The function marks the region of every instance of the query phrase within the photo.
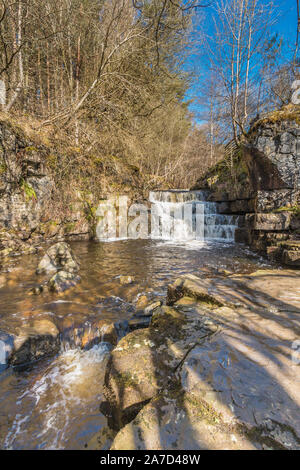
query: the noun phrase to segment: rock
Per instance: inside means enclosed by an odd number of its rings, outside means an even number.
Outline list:
[[[81,336],[77,330],[78,337],[80,338],[79,347],[84,348],[91,348],[92,346],[101,342],[105,342],[109,343],[114,346],[116,346],[118,339],[117,332],[114,323],[104,320],[96,320],[91,325],[86,328],[84,326],[82,327],[83,333]]]
[[[297,205],[297,202],[300,195],[300,190],[282,189],[280,190],[258,190],[256,194],[255,208],[255,212],[261,213],[262,212],[267,212],[277,210],[283,207],[288,208],[292,207]]]
[[[162,303],[161,301],[157,301],[153,303],[146,307],[144,310],[145,315],[150,315],[158,308],[162,305]]]
[[[175,389],[173,393],[166,393],[154,399],[142,409],[134,420],[119,431],[114,439],[110,450],[208,450],[255,450],[254,446],[246,435],[237,430],[225,425],[218,414],[202,400],[198,400]]]
[[[46,284],[42,284],[31,289],[31,294],[36,295],[40,295],[44,293],[49,291],[49,288],[48,283],[44,283]]]
[[[219,306],[223,306],[227,303],[224,297],[214,287],[211,282],[193,275],[187,275],[179,278],[172,284],[168,285],[167,301],[167,305],[172,305],[182,297],[185,296],[191,297],[204,302],[208,304]]]
[[[161,301],[156,301],[149,305],[143,310],[137,311],[129,322],[129,326],[131,331],[139,329],[146,328],[150,325],[152,315],[156,310],[157,309],[161,307],[162,303]]]
[[[245,229],[239,228],[235,230],[235,241],[236,243],[240,243],[249,244],[250,242],[250,231],[249,229]]]
[[[284,241],[278,241],[275,245],[268,247],[268,253],[271,258],[293,268],[298,268],[300,265],[300,240],[288,240]]]
[[[48,285],[50,291],[58,293],[62,293],[71,288],[81,281],[81,277],[77,275],[70,272],[62,271],[60,271],[57,273],[49,280]]]
[[[182,297],[171,307],[162,307],[155,312],[149,328],[131,333],[121,340],[113,351],[106,371],[105,394],[107,401],[102,404],[102,411],[108,416],[110,425],[118,432],[110,450],[153,449],[157,450],[236,449],[262,449],[266,447],[274,449],[300,449],[300,425],[298,417],[299,375],[297,365],[293,363],[292,344],[298,338],[297,325],[300,304],[299,298],[293,294],[299,290],[299,276],[293,271],[261,270],[246,276],[235,275],[230,278],[211,279],[211,289],[206,284],[207,291],[218,290],[218,296],[224,295],[225,300],[241,300],[240,305],[234,309],[228,306],[207,306],[196,298]],[[187,276],[196,285],[200,286],[204,279]],[[182,277],[174,286],[181,289],[184,284]]]
[[[125,285],[132,284],[134,281],[135,280],[133,276],[122,276],[124,275],[120,276],[119,280],[121,285]]]
[[[19,365],[31,362],[56,353],[58,352],[60,347],[59,332],[55,324],[48,320],[44,319],[42,320],[37,320],[33,322],[32,326],[24,326],[20,332],[19,336],[15,337],[14,342],[14,349],[9,362],[13,365]]]
[[[284,249],[282,253],[282,261],[285,265],[293,267],[300,267],[300,250],[296,251],[288,250]]]
[[[300,129],[298,119],[298,111],[287,105],[253,124],[248,134],[238,148],[232,142],[228,148],[232,153],[232,161],[224,159],[208,170],[207,174],[201,177],[193,189],[209,188],[207,200],[219,203],[218,208],[221,214],[246,214],[246,228],[240,224],[235,232],[235,240],[240,243],[246,243],[253,249],[263,253],[269,253],[272,258],[275,254],[275,250],[270,250],[269,246],[275,246],[279,239],[273,232],[279,232],[282,240],[299,238],[300,232],[299,212],[300,200]],[[277,260],[298,268],[298,261],[293,261],[296,256],[287,254]]]
[[[6,283],[6,279],[5,276],[1,275],[0,278],[0,289],[4,287]]]
[[[113,442],[116,433],[107,426],[105,426],[94,436],[90,440],[87,444],[86,446],[86,450],[109,450]]]
[[[133,331],[139,329],[147,328],[150,324],[151,320],[151,316],[137,317],[133,316],[131,320],[129,320],[129,327],[131,331]]]
[[[254,210],[254,200],[242,199],[240,200],[233,201],[229,203],[229,209],[228,213],[233,214],[245,214]]]
[[[220,214],[231,214],[231,210],[230,203],[225,201],[219,204],[218,209]]]
[[[290,229],[293,231],[300,233],[300,213],[297,213],[292,215],[292,219],[290,225]]]
[[[111,354],[111,358],[107,367],[104,393],[107,401],[102,412],[108,416],[110,425],[114,429],[119,429],[133,419],[146,402],[155,396],[160,389],[164,388],[173,375],[172,371],[176,368],[187,352],[194,344],[216,331],[214,324],[206,325],[205,308],[201,313],[179,312],[169,307],[161,307],[160,311],[156,311],[152,318],[150,328],[134,331],[121,340]]]
[[[254,230],[271,231],[283,231],[288,229],[290,225],[291,219],[291,212],[281,212],[279,213],[265,213],[247,214],[245,218],[246,226]]]
[[[37,269],[37,274],[48,273],[53,272],[57,272],[62,270],[69,273],[75,273],[79,271],[79,264],[74,255],[69,245],[63,242],[59,242],[49,248],[40,263]]]
[[[145,295],[140,295],[138,299],[136,305],[136,307],[138,310],[143,309],[148,305],[149,301],[147,296]]]

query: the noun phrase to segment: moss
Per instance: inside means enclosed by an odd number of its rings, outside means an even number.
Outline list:
[[[291,207],[283,206],[279,208],[274,210],[273,213],[290,212],[291,212],[296,215],[300,215],[300,206],[298,205],[296,205]]]
[[[33,146],[29,146],[25,148],[25,153],[29,153],[36,152],[39,150],[35,147]]]
[[[212,405],[211,405],[204,400],[197,398],[191,394],[185,394],[183,400],[187,403],[193,407],[193,411],[196,416],[200,419],[204,419],[208,424],[215,425],[219,424],[223,421],[220,413],[216,412]]]
[[[220,176],[221,175],[217,174],[207,179],[208,185],[211,186],[212,186],[219,180]]]
[[[249,177],[248,170],[246,163],[243,158],[242,148],[241,146],[234,149],[232,155],[227,155],[214,166],[206,173],[202,179],[207,184],[205,185],[212,189],[222,190],[222,189],[226,192],[231,192],[239,183],[245,185],[245,183]]]
[[[7,168],[5,163],[1,163],[0,166],[0,175],[4,174],[5,172],[6,174]]]
[[[27,181],[22,178],[20,182],[20,186],[22,190],[23,189],[25,197],[27,202],[31,200],[36,200],[37,202],[37,197],[36,193],[34,189]]]
[[[129,373],[123,373],[115,372],[114,376],[114,380],[121,386],[125,388],[135,388],[139,385],[139,381],[137,377],[128,372]]]
[[[285,121],[294,122],[300,125],[300,105],[295,105],[290,103],[278,110],[275,110],[269,113],[257,121],[248,132],[248,137],[252,135],[256,130],[260,126],[268,124],[274,124],[279,123]]]
[[[84,199],[85,209],[85,215],[88,222],[96,222],[96,217],[97,207],[93,206],[89,201],[85,200]]]

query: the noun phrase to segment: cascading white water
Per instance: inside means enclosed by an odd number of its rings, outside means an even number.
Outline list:
[[[152,229],[151,238],[171,240],[209,240],[234,241],[235,230],[238,226],[239,220],[238,216],[218,214],[218,203],[210,202],[206,201],[207,193],[202,191],[174,190],[172,191],[156,191],[150,192],[149,199],[152,205],[151,209],[153,225],[154,229]]]

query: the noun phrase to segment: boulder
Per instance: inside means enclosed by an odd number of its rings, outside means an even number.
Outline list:
[[[49,320],[45,319],[34,321],[32,325],[24,326],[20,331],[19,335],[14,338],[14,346],[9,361],[13,365],[19,365],[28,363],[54,354],[59,352],[60,345],[59,332],[55,324]]]
[[[290,240],[292,241],[287,241],[279,243],[279,247],[281,251],[281,259],[284,264],[288,266],[295,267],[299,267],[300,265],[300,240]]]
[[[150,325],[151,319],[151,317],[147,316],[138,316],[134,315],[129,321],[129,325],[130,331],[134,331],[134,330],[146,328]]]
[[[104,320],[96,320],[91,323],[91,325],[87,326],[83,325],[81,335],[78,327],[76,332],[79,338],[79,347],[87,349],[92,347],[92,346],[101,342],[105,342],[109,343],[113,346],[116,346],[118,339],[117,332],[114,323]]]
[[[50,291],[58,293],[62,293],[78,284],[81,280],[80,276],[77,275],[71,272],[63,271],[59,271],[49,280],[48,285]]]
[[[144,314],[147,315],[152,315],[153,312],[162,305],[162,302],[160,301],[156,301],[147,306],[144,310]]]
[[[283,264],[293,267],[300,267],[300,251],[283,250],[282,256],[282,260]]]
[[[140,295],[136,303],[136,307],[138,310],[143,309],[148,305],[149,301],[147,296],[145,295]]]
[[[111,427],[117,430],[133,419],[143,406],[157,394],[159,390],[165,387],[172,378],[174,371],[190,348],[195,344],[213,333],[217,328],[214,322],[208,322],[204,308],[201,315],[189,312],[179,312],[175,309],[168,307],[163,307],[153,315],[149,328],[132,332],[122,339],[112,353],[107,368],[104,392],[107,402],[102,405],[102,412],[107,415]]]
[[[151,318],[153,314],[156,310],[157,309],[161,307],[162,303],[161,301],[156,301],[149,305],[143,310],[139,310],[135,312],[135,313],[129,322],[129,327],[131,331],[139,329],[146,328],[150,325],[151,321]]]
[[[225,298],[219,291],[217,287],[213,283],[208,280],[192,275],[185,275],[175,280],[174,283],[168,286],[167,301],[167,305],[172,305],[181,298],[185,296],[191,297],[203,302],[209,304],[216,306],[222,306],[228,303]]]
[[[234,307],[205,304],[202,298],[181,296],[172,307],[162,307],[154,313],[149,329],[134,332],[123,338],[114,350],[106,372],[105,385],[105,396],[107,400],[101,409],[109,418],[109,424],[118,432],[112,445],[111,450],[125,450],[144,449],[148,450],[249,449],[300,449],[300,428],[298,416],[299,386],[297,363],[293,362],[292,346],[297,339],[297,325],[299,310],[299,299],[293,294],[299,290],[299,276],[293,271],[262,270],[249,275],[234,275],[229,278],[211,279],[211,289],[227,300],[231,298],[240,302]],[[192,276],[193,284],[201,286],[203,279]],[[180,289],[184,284],[182,277],[175,285]]]
[[[79,271],[79,264],[74,255],[71,248],[68,244],[63,242],[59,242],[49,248],[39,264],[36,272],[39,274],[63,271],[70,273],[75,273]]]

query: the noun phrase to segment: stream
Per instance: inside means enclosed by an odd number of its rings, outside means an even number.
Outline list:
[[[209,242],[177,242],[153,240],[128,240],[107,243],[85,242],[72,243],[72,248],[80,262],[82,282],[72,290],[61,295],[47,294],[40,296],[29,296],[29,292],[40,280],[35,271],[40,256],[32,255],[15,258],[11,267],[4,273],[5,281],[0,291],[0,329],[17,329],[30,318],[50,318],[55,321],[74,325],[97,318],[118,322],[126,321],[133,315],[138,297],[145,293],[150,300],[160,298],[164,301],[168,282],[185,273],[213,275],[219,270],[228,270],[234,272],[251,272],[268,265],[266,261],[242,246],[231,243]],[[111,345],[101,342],[88,350],[82,350],[75,347],[67,336],[62,343],[61,352],[55,357],[42,360],[26,368],[19,367],[4,369],[0,375],[0,447],[8,449],[82,449],[95,433],[106,425],[106,420],[99,410],[102,394],[105,367]],[[119,280],[120,275],[134,276],[135,280],[133,284],[122,286]],[[120,330],[120,336],[127,332]]]

